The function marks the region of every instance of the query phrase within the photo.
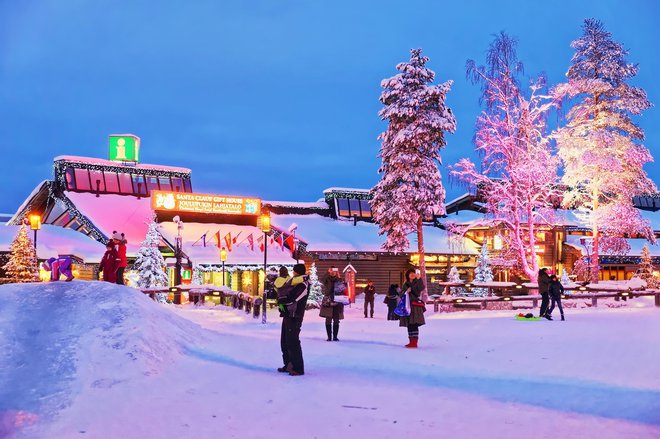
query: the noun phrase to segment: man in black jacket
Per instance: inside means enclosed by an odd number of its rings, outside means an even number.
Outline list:
[[[284,287],[279,292],[287,291],[286,296],[278,298],[278,302],[285,310],[283,313],[283,325],[285,333],[284,338],[284,344],[288,354],[288,358],[291,364],[291,369],[288,375],[295,376],[304,375],[304,364],[300,340],[300,333],[308,297],[309,282],[306,273],[306,268],[304,264],[296,264],[293,268],[293,277],[287,281]],[[277,369],[283,373],[286,370]]]

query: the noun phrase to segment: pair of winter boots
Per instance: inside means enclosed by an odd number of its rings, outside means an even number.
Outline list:
[[[326,324],[327,341],[339,341],[338,337],[337,339],[339,329],[339,325],[340,324],[336,323],[333,325],[328,325]]]
[[[277,368],[277,371],[281,373],[287,373],[291,376],[299,376],[304,375],[304,372],[299,372],[292,369],[292,364],[290,363],[286,366],[285,366]]]
[[[543,317],[544,317],[548,320],[552,321],[553,320],[551,316],[551,315],[546,313]],[[561,314],[561,321],[565,321],[565,318],[563,314]]]

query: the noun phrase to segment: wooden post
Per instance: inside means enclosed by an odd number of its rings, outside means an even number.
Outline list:
[[[597,307],[597,298],[598,297],[594,296],[592,298],[592,307]]]

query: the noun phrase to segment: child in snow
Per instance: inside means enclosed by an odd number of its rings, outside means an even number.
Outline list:
[[[563,309],[561,301],[561,297],[564,292],[564,287],[558,280],[557,276],[553,274],[550,278],[549,293],[551,301],[551,305],[546,315],[545,316],[548,320],[552,320],[551,315],[554,309],[556,303],[560,311],[562,321],[566,320],[565,319]]]
[[[70,257],[60,257],[56,258],[52,257],[46,261],[42,264],[42,268],[47,271],[51,271],[51,281],[57,281],[60,279],[60,275],[66,275],[66,281],[72,281],[74,278],[71,268],[72,264],[72,261]]]
[[[99,271],[103,272],[103,280],[107,282],[116,283],[117,279],[117,271],[119,264],[118,254],[115,249],[114,242],[112,239],[106,244],[106,251],[100,262],[99,267]]]
[[[125,238],[124,233],[118,233],[117,231],[113,231],[112,240],[117,247],[118,261],[118,266],[116,276],[116,284],[124,285],[124,271],[127,266],[126,249],[127,240]]]

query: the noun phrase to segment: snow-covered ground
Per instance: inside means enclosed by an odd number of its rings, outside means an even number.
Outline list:
[[[132,289],[105,283],[75,281],[68,283],[0,286],[0,438],[321,438],[356,437],[557,438],[660,437],[660,311],[647,299],[635,299],[629,307],[618,309],[567,309],[567,321],[516,321],[512,311],[469,312],[446,314],[427,313],[427,324],[421,328],[420,349],[410,350],[401,347],[407,341],[405,329],[384,319],[383,304],[377,302],[376,319],[363,319],[360,303],[348,310],[337,342],[326,342],[323,320],[309,310],[301,333],[307,375],[295,378],[280,373],[279,320],[272,311],[267,326],[236,309],[159,305]]]

